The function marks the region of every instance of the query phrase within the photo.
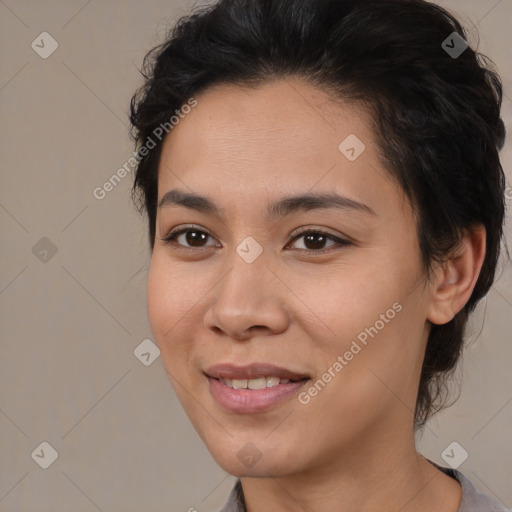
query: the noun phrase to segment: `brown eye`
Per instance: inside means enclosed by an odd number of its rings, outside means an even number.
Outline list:
[[[298,248],[302,251],[313,252],[323,252],[330,247],[335,246],[343,246],[350,245],[350,241],[344,240],[322,231],[309,229],[298,234],[294,237],[292,241],[304,239],[303,246]],[[211,235],[205,231],[196,228],[192,226],[173,231],[162,240],[166,243],[171,243],[178,248],[188,250],[192,250],[195,248],[203,248],[211,246],[213,244],[205,244],[209,237],[213,239]],[[326,246],[327,241],[334,242]]]
[[[208,238],[208,234],[204,232],[191,230],[188,230],[184,232],[185,236],[185,240],[189,245],[194,246],[202,246],[204,242]]]
[[[161,239],[167,243],[172,243],[178,246],[180,246],[186,249],[195,247],[198,248],[207,247],[204,242],[208,240],[211,235],[205,231],[194,228],[183,228],[183,229],[172,232],[164,238]]]
[[[326,248],[325,244],[330,240],[334,242],[334,243],[327,247],[337,246],[335,245],[342,246],[349,245],[350,242],[318,230],[307,230],[309,231],[304,231],[295,236],[293,240],[295,241],[300,239],[304,239],[304,248],[299,248],[302,250],[308,250],[311,252],[320,252],[325,250]]]

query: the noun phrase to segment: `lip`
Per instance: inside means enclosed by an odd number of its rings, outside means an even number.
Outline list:
[[[208,368],[204,373],[209,377],[217,379],[221,378],[228,379],[251,379],[269,376],[274,376],[282,379],[299,380],[310,378],[308,374],[294,372],[283,367],[272,364],[260,362],[247,365],[235,365],[231,363],[221,363]]]
[[[308,375],[292,371],[272,364],[262,363],[254,363],[249,365],[241,366],[225,363],[210,367],[204,373],[209,382],[209,389],[212,396],[223,409],[229,412],[243,414],[267,411],[276,407],[285,400],[298,394],[300,390],[311,379]],[[274,376],[283,379],[289,379],[293,382],[257,390],[231,388],[218,379],[252,379],[267,376]]]

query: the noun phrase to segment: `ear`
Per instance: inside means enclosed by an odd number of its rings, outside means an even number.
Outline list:
[[[478,225],[470,231],[466,231],[455,254],[436,270],[432,285],[432,293],[427,318],[433,324],[441,325],[449,322],[465,306],[471,295],[478,279],[485,255],[486,245],[486,232],[483,225]]]

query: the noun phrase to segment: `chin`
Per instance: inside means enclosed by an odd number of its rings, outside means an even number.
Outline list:
[[[231,475],[238,477],[264,478],[273,477],[281,477],[289,475],[292,469],[291,465],[297,463],[296,454],[288,453],[289,450],[283,450],[283,444],[275,446],[270,443],[263,438],[254,442],[247,441],[247,438],[242,439],[235,437],[219,443],[206,443],[206,446],[218,466]]]
[[[255,478],[283,477],[289,475],[291,469],[289,466],[285,468],[283,465],[282,461],[269,460],[265,461],[261,459],[253,465],[243,463],[236,457],[229,457],[224,456],[220,457],[214,457],[215,460],[222,469],[231,475],[240,478],[244,477]]]

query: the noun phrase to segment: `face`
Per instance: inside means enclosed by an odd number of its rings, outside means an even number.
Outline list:
[[[415,400],[428,329],[429,290],[424,278],[412,208],[380,160],[368,115],[355,106],[337,100],[299,79],[288,78],[251,89],[233,85],[217,85],[196,96],[197,105],[170,133],[164,142],[159,169],[156,237],[148,279],[147,299],[150,323],[169,379],[194,427],[221,468],[236,476],[284,476],[329,468],[344,460],[360,458],[386,440],[388,448],[400,442],[400,435],[411,435]]]

